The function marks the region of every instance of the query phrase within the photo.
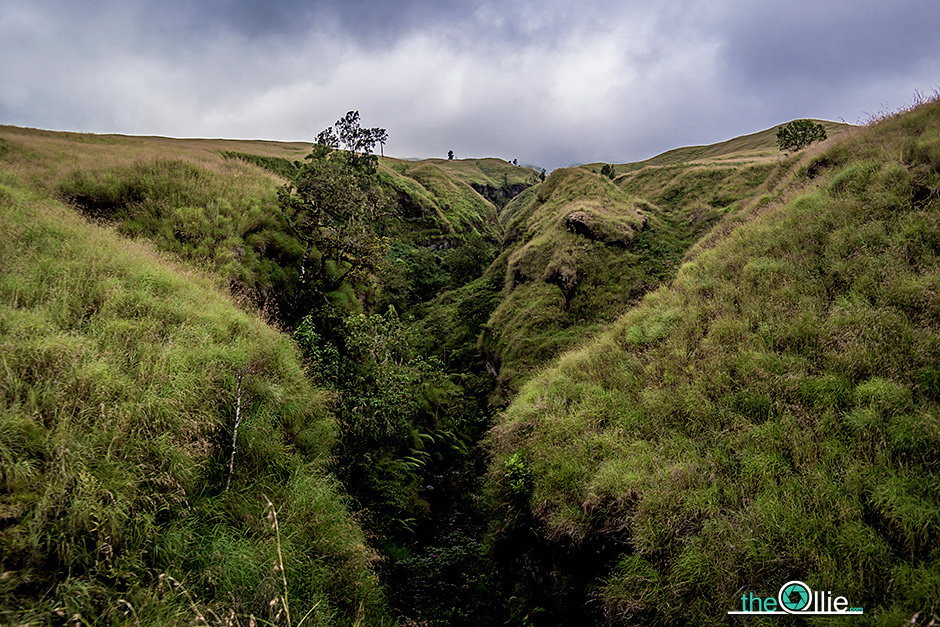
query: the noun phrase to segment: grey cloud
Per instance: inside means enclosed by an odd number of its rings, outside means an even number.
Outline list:
[[[728,42],[726,58],[732,71],[740,74],[740,78],[755,85],[770,84],[778,81],[816,79],[824,81],[849,82],[895,72],[926,57],[937,58],[938,52],[936,28],[940,21],[940,4],[934,0],[899,0],[891,2],[866,0],[852,3],[813,2],[804,4],[744,3],[729,8],[728,22],[724,25]]]
[[[824,2],[804,6],[731,0],[661,3],[600,1],[572,2],[403,0],[398,2],[358,0],[266,3],[225,0],[150,3],[110,0],[93,5],[45,0],[0,0],[0,122],[60,129],[150,134],[307,139],[351,108],[361,110],[365,123],[389,128],[388,154],[435,157],[453,148],[460,156],[495,155],[553,167],[576,162],[634,160],[680,145],[717,141],[801,116],[855,119],[864,112],[904,103],[915,88],[930,90],[940,76],[940,44],[930,31],[940,17],[936,0],[903,0],[893,3],[858,2],[852,12],[839,11]]]

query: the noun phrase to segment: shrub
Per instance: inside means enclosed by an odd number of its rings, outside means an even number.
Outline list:
[[[825,128],[820,124],[807,119],[798,119],[790,122],[779,127],[777,131],[777,142],[781,151],[799,151],[814,142],[826,139],[827,135]]]

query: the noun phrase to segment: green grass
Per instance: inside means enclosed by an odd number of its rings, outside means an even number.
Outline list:
[[[830,590],[865,608],[867,620],[890,624],[940,612],[940,394],[937,365],[940,361],[940,199],[935,191],[940,187],[940,103],[932,103],[849,136],[785,172],[771,203],[756,202],[744,223],[720,231],[681,268],[673,283],[652,293],[586,345],[567,354],[526,384],[491,436],[497,453],[491,465],[491,485],[505,528],[518,518],[519,500],[504,469],[510,458],[523,467],[532,484],[523,500],[545,542],[557,547],[622,546],[609,561],[595,560],[583,581],[606,621],[669,624],[684,622],[718,624],[743,591],[771,594],[786,580],[801,579],[814,588]],[[812,178],[805,173],[814,161],[826,163]]]
[[[280,521],[291,610],[296,620],[310,610],[310,624],[348,624],[358,618],[381,620],[384,602],[369,564],[373,557],[325,467],[335,435],[328,392],[311,387],[293,343],[221,294],[209,278],[180,268],[144,245],[123,240],[112,232],[84,221],[64,206],[18,186],[0,185],[0,517],[0,604],[3,622],[54,623],[73,620],[89,624],[180,624],[194,622],[198,614],[221,620],[234,615],[245,625],[250,614],[271,620],[268,601],[284,594],[275,569],[276,537],[266,519],[265,498],[272,499]],[[227,469],[239,396],[242,416],[230,489]]]
[[[409,196],[411,202],[417,205],[424,214],[437,218],[433,226],[438,236],[466,234],[472,233],[491,234],[494,207],[465,182],[448,174],[442,169],[433,164],[424,161],[415,163],[400,161],[391,163],[391,167],[384,167],[390,160],[383,160],[382,177],[386,185]]]
[[[583,167],[559,170],[503,206],[505,199],[536,180],[536,172],[497,160],[380,160],[378,177],[401,211],[383,230],[393,243],[376,289],[345,284],[331,296],[368,311],[396,304],[422,355],[439,359],[449,385],[424,391],[428,422],[455,427],[460,460],[439,467],[473,473],[466,451],[485,427],[491,371],[499,375],[491,406],[509,406],[493,431],[488,493],[493,509],[491,564],[483,564],[475,537],[456,548],[431,543],[413,552],[384,538],[392,563],[411,564],[414,596],[433,595],[434,616],[462,615],[445,594],[467,564],[486,576],[486,595],[500,589],[509,615],[623,623],[718,623],[744,590],[769,593],[794,577],[843,595],[886,624],[940,612],[940,480],[939,304],[940,112],[936,103],[864,130],[830,126],[831,139],[785,159],[776,149],[773,129],[709,146],[678,149],[636,164],[621,164],[614,182]],[[73,613],[94,624],[178,624],[251,615],[277,622],[267,602],[284,594],[274,564],[278,538],[266,518],[265,497],[278,512],[294,625],[307,610],[314,625],[385,621],[385,606],[362,531],[329,470],[336,396],[312,384],[291,341],[259,321],[257,305],[272,317],[295,283],[300,247],[278,216],[275,190],[310,145],[85,135],[0,127],[0,602],[3,622],[64,623]],[[431,475],[415,473],[361,489],[383,491],[376,508],[417,495]],[[480,517],[477,495],[437,495],[434,515]],[[225,490],[238,396],[245,400],[231,487]],[[366,405],[393,394],[366,376]],[[391,475],[352,449],[343,453],[376,476]],[[435,588],[439,549],[453,579]],[[64,202],[106,225],[84,222]],[[379,463],[401,471],[403,461],[391,456]]]
[[[542,184],[526,190],[499,212],[503,237],[505,274],[503,297],[487,323],[481,339],[481,349],[499,369],[499,386],[494,402],[506,402],[523,381],[564,350],[584,340],[635,304],[643,294],[672,277],[688,248],[724,216],[735,213],[756,192],[774,165],[756,165],[740,167],[692,167],[650,168],[612,181],[581,168],[556,170]]]
[[[527,167],[513,165],[501,159],[493,158],[484,158],[480,159],[425,159],[415,163],[420,164],[430,164],[470,185],[488,186],[495,188],[513,185],[531,185],[537,182],[537,172]]]
[[[305,145],[257,141],[189,140],[61,133],[0,126],[0,158],[5,176],[71,204],[88,216],[111,223],[125,236],[146,239],[188,264],[207,271],[219,279],[219,285],[240,295],[275,319],[290,315],[303,248],[280,214],[276,191],[303,158]],[[452,162],[433,160],[414,162],[383,158],[376,178],[388,190],[397,214],[383,222],[378,231],[398,246],[389,254],[390,267],[370,286],[353,286],[360,292],[369,292],[369,302],[390,303],[401,309],[412,306],[415,297],[428,298],[454,284],[452,269],[482,239],[495,240],[495,207],[465,181],[503,184],[485,177],[498,175],[513,185],[535,173],[495,159]],[[416,272],[421,286],[406,285]]]
[[[284,290],[293,277],[293,262],[301,255],[301,248],[279,216],[274,186],[269,178],[250,172],[215,171],[195,163],[179,160],[155,160],[101,169],[75,169],[59,177],[55,190],[57,195],[90,216],[117,223],[122,234],[131,237],[143,237],[190,264],[213,272],[234,290],[241,292],[262,304],[276,291]]]
[[[221,151],[220,154],[224,157],[230,159],[238,159],[256,165],[273,173],[286,180],[290,179],[297,174],[299,160],[292,161],[286,158],[278,156],[274,156],[258,155],[233,151]]]

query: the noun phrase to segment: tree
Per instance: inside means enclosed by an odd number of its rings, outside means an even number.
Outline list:
[[[798,151],[816,141],[821,141],[826,139],[827,135],[826,131],[822,124],[816,123],[807,119],[798,119],[790,122],[779,127],[777,131],[777,143],[781,151]]]
[[[601,169],[601,175],[605,176],[612,180],[616,175],[614,166],[609,164],[605,164]]]
[[[347,163],[353,168],[368,174],[374,173],[377,167],[378,159],[372,152],[376,144],[384,144],[388,138],[386,129],[377,127],[369,128],[362,128],[359,123],[360,116],[358,111],[350,111],[331,127],[323,130],[317,136],[313,152],[306,159],[315,159],[324,156],[337,149],[341,150]]]
[[[539,174],[540,180],[544,182],[544,181],[546,177],[546,170],[543,168],[542,168]]]
[[[448,160],[453,160],[454,158],[454,152],[453,150],[449,150],[448,153]]]
[[[518,163],[517,159],[514,158],[512,162],[513,165],[518,165]]]
[[[382,263],[386,242],[376,233],[376,225],[391,212],[391,202],[374,177],[379,161],[372,151],[376,144],[388,139],[384,128],[360,128],[358,111],[350,111],[333,125],[320,133],[312,150],[291,180],[278,190],[279,206],[287,225],[304,246],[300,260],[292,314],[297,317],[303,316],[317,297],[325,301],[326,293],[337,290],[346,279],[362,279]]]

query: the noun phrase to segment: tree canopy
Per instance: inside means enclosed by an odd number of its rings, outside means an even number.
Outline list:
[[[798,119],[790,122],[779,127],[777,131],[777,142],[780,150],[787,151],[797,151],[802,149],[816,141],[821,141],[826,139],[827,135],[826,131],[822,124],[817,123],[807,119]]]
[[[291,230],[305,247],[298,269],[298,281],[294,303],[295,317],[303,316],[319,295],[321,301],[330,292],[339,289],[345,279],[362,279],[382,263],[386,242],[377,234],[375,226],[391,212],[392,203],[374,178],[379,160],[372,152],[376,144],[387,140],[387,132],[382,128],[362,128],[358,111],[350,111],[333,125],[318,134],[313,148],[290,182],[279,188],[279,204],[284,218]]]

